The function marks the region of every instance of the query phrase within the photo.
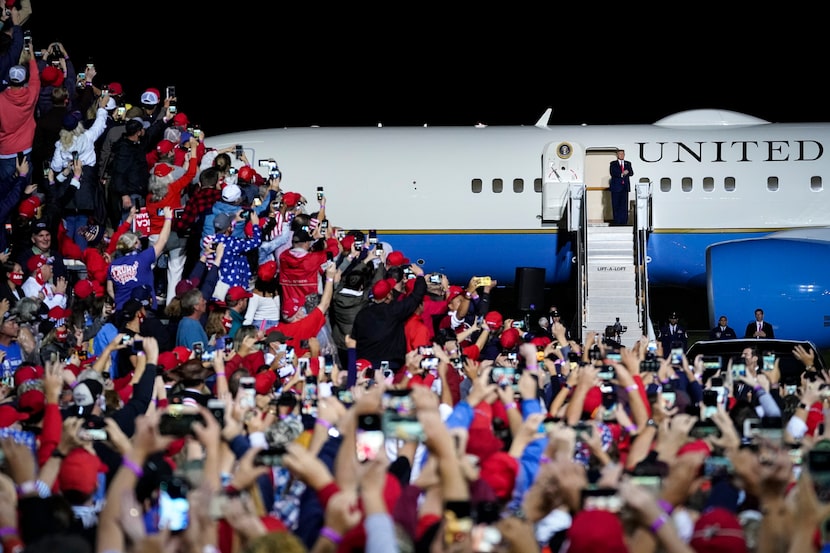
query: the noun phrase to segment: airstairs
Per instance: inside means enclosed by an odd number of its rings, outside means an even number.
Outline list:
[[[589,224],[586,230],[586,247],[585,288],[587,292],[585,299],[583,328],[588,332],[605,333],[607,327],[618,324],[617,329],[626,329],[619,333],[620,342],[630,348],[642,334],[638,302],[638,292],[633,234],[631,226],[610,226],[604,224]],[[616,333],[612,338],[616,340]]]
[[[643,334],[653,338],[655,333],[649,317],[649,306],[646,244],[651,227],[650,216],[650,183],[637,183],[636,188],[636,202],[633,216],[628,217],[634,223],[629,226],[610,226],[606,223],[588,223],[585,206],[585,187],[581,184],[571,184],[568,209],[569,230],[575,233],[575,260],[578,282],[578,305],[583,341],[589,332],[607,335],[627,347],[632,347]],[[611,332],[616,327],[617,332]]]

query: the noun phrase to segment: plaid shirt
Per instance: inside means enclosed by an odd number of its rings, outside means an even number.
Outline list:
[[[193,194],[186,203],[181,218],[174,220],[175,225],[173,230],[184,233],[192,229],[199,218],[212,210],[213,206],[221,197],[221,190],[214,188],[203,189],[199,188]]]

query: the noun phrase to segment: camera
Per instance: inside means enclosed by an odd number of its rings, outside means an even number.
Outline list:
[[[259,166],[269,168],[269,178],[274,179],[281,178],[281,173],[275,160],[271,159],[268,159],[259,161]]]
[[[657,358],[655,354],[648,352],[644,359],[640,364],[640,370],[643,372],[657,372],[660,367],[660,362]]]
[[[254,459],[254,465],[257,466],[280,467],[284,465],[282,459],[286,452],[286,447],[282,444],[277,444],[272,447],[257,452]]]
[[[606,325],[605,332],[605,338],[611,338],[618,337],[623,333],[627,332],[627,326],[620,324],[620,318],[616,316],[614,325]]]

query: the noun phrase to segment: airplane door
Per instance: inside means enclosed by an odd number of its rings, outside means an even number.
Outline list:
[[[542,222],[558,222],[564,217],[566,212],[570,186],[574,184],[584,184],[585,152],[583,146],[575,142],[562,141],[549,143],[545,148],[543,156]]]
[[[609,164],[616,159],[616,150],[592,150],[586,153],[586,168],[585,172],[587,200],[587,215],[588,223],[600,223],[613,220],[613,214],[611,205],[609,188],[610,184]]]

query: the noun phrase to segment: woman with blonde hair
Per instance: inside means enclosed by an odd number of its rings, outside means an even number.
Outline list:
[[[83,126],[83,117],[78,111],[69,112],[63,117],[62,126],[50,165],[56,181],[52,192],[61,208],[62,216],[67,233],[74,242],[82,249],[86,248],[87,242],[82,230],[88,226],[90,217],[97,223],[103,223],[105,211],[103,198],[98,183],[97,159],[94,142],[102,135],[106,128],[107,115],[106,106],[109,100],[109,94],[102,94],[98,101],[95,119],[88,130]]]

